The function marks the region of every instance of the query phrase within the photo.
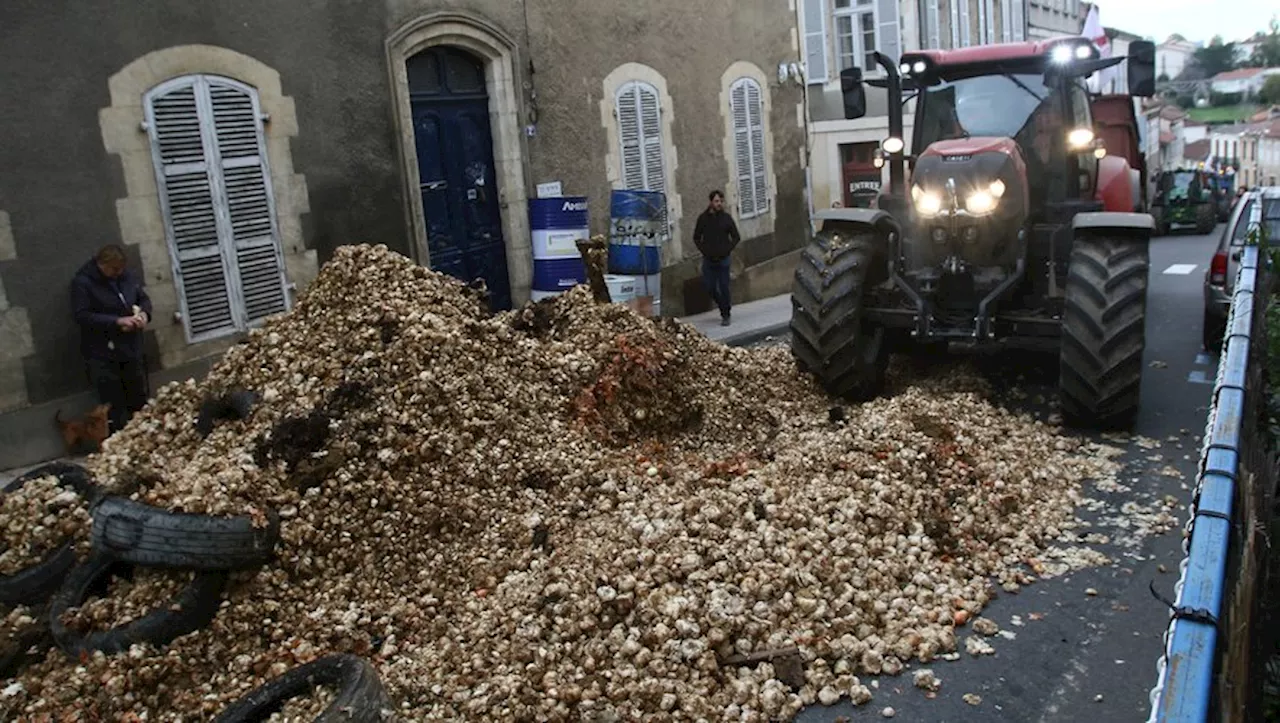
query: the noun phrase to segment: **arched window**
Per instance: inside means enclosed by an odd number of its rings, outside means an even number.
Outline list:
[[[145,95],[146,128],[150,139],[166,236],[188,342],[199,342],[246,329],[289,307],[282,254],[262,125],[263,119],[256,89],[231,79],[209,75],[191,75],[167,81]]]
[[[662,133],[661,113],[658,90],[645,82],[629,81],[620,87],[615,96],[617,118],[621,148],[621,168],[624,187],[629,190],[667,192]]]
[[[739,217],[750,218],[768,212],[770,196],[768,189],[765,145],[764,108],[761,86],[753,78],[741,78],[733,83],[730,89],[730,102],[734,141],[734,155],[739,194]]]

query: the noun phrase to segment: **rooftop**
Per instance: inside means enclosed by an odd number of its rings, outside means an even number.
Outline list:
[[[1215,81],[1240,80],[1250,78],[1262,73],[1268,69],[1258,68],[1242,68],[1216,74],[1211,80]]]
[[[1191,142],[1186,144],[1184,150],[1184,158],[1190,161],[1204,161],[1208,158],[1211,146],[1211,142],[1208,138]]]

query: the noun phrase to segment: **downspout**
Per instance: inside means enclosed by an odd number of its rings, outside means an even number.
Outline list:
[[[804,0],[797,0],[794,5],[796,15],[797,49],[797,62],[802,71],[800,79],[803,115],[805,192],[808,214],[809,236],[816,234],[816,227],[814,223],[815,206],[812,177],[812,160],[811,123],[809,97],[809,69],[807,65],[807,39],[806,30],[803,26]]]

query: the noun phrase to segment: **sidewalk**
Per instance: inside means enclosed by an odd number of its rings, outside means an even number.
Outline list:
[[[769,336],[778,336],[786,333],[790,322],[792,308],[790,294],[785,294],[733,306],[731,315],[732,323],[729,327],[720,326],[720,316],[717,310],[680,318],[684,322],[691,324],[707,337],[730,346],[744,346],[760,341]]]

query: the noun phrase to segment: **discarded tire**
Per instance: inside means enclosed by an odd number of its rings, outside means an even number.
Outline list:
[[[26,665],[43,658],[46,651],[53,646],[53,640],[48,624],[48,617],[45,611],[36,612],[34,623],[14,633],[10,639],[0,640],[0,680],[15,677]]]
[[[220,606],[228,578],[226,572],[198,572],[178,596],[169,603],[128,624],[105,631],[79,632],[69,629],[61,620],[67,610],[82,605],[98,583],[106,582],[109,577],[128,568],[130,564],[108,555],[94,554],[88,562],[73,569],[62,586],[50,601],[48,616],[50,630],[57,646],[71,657],[99,650],[109,655],[127,651],[133,644],[148,643],[159,646],[165,645],[183,635],[202,629],[212,621]]]
[[[378,723],[394,720],[393,707],[374,669],[363,659],[347,654],[336,654],[324,657],[289,671],[247,694],[229,707],[216,719],[214,723],[251,723],[265,721],[272,714],[279,711],[287,701],[307,694],[317,687],[324,686],[335,690],[336,696],[330,705],[315,719],[315,723]]]
[[[12,575],[0,575],[0,603],[16,605],[33,605],[44,601],[58,589],[69,570],[75,565],[76,557],[69,541],[49,553],[43,560]],[[19,490],[29,481],[49,476],[57,477],[61,485],[74,491],[91,507],[101,498],[102,492],[92,481],[87,471],[79,465],[66,462],[52,462],[28,471],[5,486],[3,492],[10,493]]]
[[[49,476],[54,476],[66,487],[74,490],[83,497],[92,501],[101,495],[101,490],[93,484],[90,476],[86,469],[80,465],[73,463],[61,461],[56,461],[41,465],[22,474],[4,486],[3,491],[7,493],[18,490],[29,481]]]
[[[93,514],[92,543],[95,550],[108,553],[121,560],[148,567],[208,571],[254,569],[270,560],[279,537],[279,517],[273,512],[269,514],[266,527],[255,527],[250,517],[220,517],[171,512],[122,497],[106,496],[96,507]]]
[[[230,420],[242,420],[249,417],[258,397],[252,392],[242,389],[233,389],[218,397],[207,398],[201,403],[196,424],[197,431],[205,438],[214,430],[217,421]]]

